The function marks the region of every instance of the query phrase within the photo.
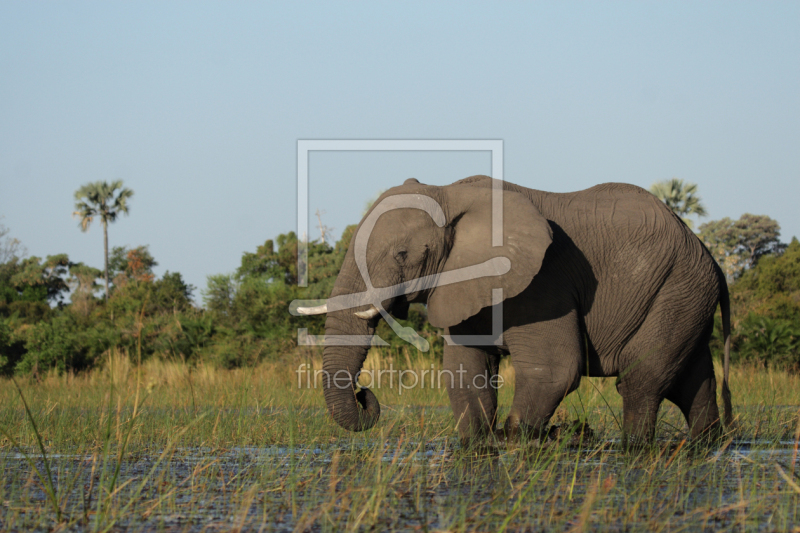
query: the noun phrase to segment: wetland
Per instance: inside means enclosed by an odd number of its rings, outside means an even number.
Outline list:
[[[100,370],[80,375],[46,375],[40,381],[0,382],[0,424],[2,428],[0,502],[0,529],[10,531],[626,531],[797,531],[800,526],[800,465],[798,461],[800,380],[796,374],[736,366],[731,373],[736,425],[713,447],[688,441],[681,412],[666,401],[661,407],[656,444],[628,453],[621,449],[618,422],[621,404],[612,379],[588,378],[564,401],[553,421],[563,429],[544,442],[497,443],[479,448],[461,447],[444,389],[380,390],[383,415],[377,427],[362,433],[344,432],[328,417],[320,389],[298,388],[293,368],[267,363],[248,369],[226,370],[153,360],[135,368],[124,356],[115,356]],[[508,384],[500,389],[500,405],[507,410],[513,393],[513,370],[506,362],[502,369]],[[575,419],[590,425],[592,435],[575,432]],[[435,360],[408,361],[409,366],[429,367]],[[386,362],[371,353],[367,364],[376,367]]]

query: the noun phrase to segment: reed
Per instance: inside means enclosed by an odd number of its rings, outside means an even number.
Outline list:
[[[233,370],[154,359],[138,365],[124,352],[111,352],[104,367],[85,374],[47,374],[39,380],[0,381],[0,423],[4,436],[0,450],[0,530],[52,529],[201,531],[205,529],[350,531],[404,529],[462,531],[483,530],[623,531],[728,530],[751,529],[791,531],[800,525],[800,470],[797,463],[800,440],[800,379],[796,374],[739,366],[730,373],[737,429],[712,448],[689,442],[679,410],[665,402],[660,413],[655,446],[625,454],[618,443],[621,402],[612,379],[588,378],[563,402],[553,421],[566,429],[552,440],[467,450],[459,444],[445,389],[426,386],[403,390],[385,374],[376,393],[382,404],[382,420],[370,432],[348,433],[338,428],[327,415],[321,389],[304,386],[301,363],[313,371],[321,368],[321,355],[310,351],[286,354],[292,365],[269,363]],[[439,369],[438,358],[409,352],[391,355],[373,350],[364,367],[374,370]],[[505,360],[500,368],[505,384],[500,390],[501,416],[507,412],[513,393],[513,369]],[[574,431],[573,420],[586,421],[594,431],[595,439]]]

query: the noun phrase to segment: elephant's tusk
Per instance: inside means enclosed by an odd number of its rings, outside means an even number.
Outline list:
[[[356,312],[355,313],[356,316],[363,319],[371,319],[380,314],[380,311],[372,304],[369,309],[364,311]]]
[[[325,304],[313,307],[297,307],[296,312],[301,315],[318,315],[327,313],[327,303]]]

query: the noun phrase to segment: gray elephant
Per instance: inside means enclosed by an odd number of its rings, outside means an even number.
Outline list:
[[[549,193],[493,180],[486,176],[473,176],[444,187],[424,185],[413,179],[384,193],[365,216],[349,248],[329,301],[367,292],[379,296],[378,305],[363,304],[355,308],[299,308],[301,315],[327,312],[323,386],[328,410],[339,425],[353,431],[367,430],[377,422],[381,410],[373,392],[355,386],[369,347],[364,343],[327,343],[343,334],[370,338],[384,310],[402,319],[410,302],[426,303],[429,323],[446,331],[443,366],[462,379],[445,381],[461,438],[475,442],[496,430],[497,390],[491,386],[475,386],[477,376],[496,376],[501,356],[510,354],[515,373],[515,390],[512,408],[504,426],[505,435],[541,436],[561,400],[578,386],[582,376],[618,376],[617,388],[623,400],[625,442],[653,440],[658,407],[665,398],[678,405],[686,419],[692,437],[719,433],[720,424],[712,359],[708,344],[718,302],[721,307],[725,349],[722,391],[726,426],[732,420],[728,380],[730,323],[728,288],[723,273],[699,239],[656,197],[636,186],[611,182],[573,193]],[[497,242],[493,204],[493,187],[502,188],[502,240]],[[382,209],[396,198],[411,198],[433,208],[412,206]],[[476,265],[490,265],[493,274],[456,275]],[[478,336],[496,341],[475,343],[465,336]],[[369,231],[359,233],[369,220]],[[394,286],[392,294],[379,291]]]

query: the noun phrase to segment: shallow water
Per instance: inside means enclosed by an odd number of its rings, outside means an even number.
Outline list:
[[[451,528],[457,521],[448,512],[493,501],[489,506],[506,513],[523,494],[532,518],[556,507],[567,514],[577,514],[603,476],[614,481],[617,488],[605,495],[600,509],[625,508],[643,487],[650,491],[640,507],[658,517],[664,502],[679,499],[669,518],[676,526],[693,532],[728,527],[737,520],[737,503],[742,501],[742,487],[778,476],[764,478],[778,463],[786,472],[799,470],[795,441],[733,440],[727,447],[679,454],[680,442],[660,441],[652,453],[678,457],[689,465],[670,472],[667,462],[653,463],[653,456],[634,457],[622,450],[618,439],[593,442],[591,446],[563,446],[555,466],[536,462],[549,453],[547,446],[524,449],[514,446],[476,451],[463,450],[453,439],[444,438],[424,443],[394,440],[375,442],[304,446],[233,447],[225,449],[197,447],[175,449],[159,464],[160,452],[130,454],[121,461],[118,486],[124,485],[111,507],[120,511],[134,495],[139,500],[134,509],[117,518],[115,527],[129,530],[178,529],[182,531],[227,530],[241,523],[244,529],[293,530],[319,508],[342,499],[349,490],[369,492],[375,485],[357,477],[332,481],[334,464],[368,476],[375,476],[380,462],[387,475],[398,478],[387,486],[399,490],[386,509],[377,509],[376,529]],[[59,481],[75,473],[80,478],[62,505],[75,520],[79,519],[90,488],[95,506],[99,495],[101,458],[84,454],[54,454],[49,456]],[[5,506],[31,477],[30,466],[22,453],[2,453]],[[639,530],[641,525],[618,516],[608,524],[599,519],[589,530]],[[519,490],[535,473],[549,468],[551,472],[547,486]],[[39,511],[47,509],[42,487],[28,484],[28,498]],[[702,521],[690,513],[705,508],[723,508],[734,506]],[[86,524],[74,523],[73,530],[91,529],[102,522],[95,513]],[[313,520],[307,525],[311,530],[337,529],[330,524]],[[752,526],[765,519],[767,525],[754,530],[771,530],[768,513],[753,518]],[[36,525],[27,518],[23,512],[14,523]],[[29,455],[42,470],[41,457]],[[117,457],[108,456],[111,471]],[[0,519],[0,530],[12,526]],[[570,487],[569,499],[565,498],[563,487]],[[145,478],[141,494],[135,491]],[[519,470],[520,464],[529,464],[531,468]],[[498,515],[496,525],[502,524],[503,516]]]
[[[106,460],[77,448],[71,453],[63,447],[49,457],[61,497],[61,506],[71,523],[70,530],[112,529],[131,531],[227,531],[233,529],[279,531],[306,530],[496,530],[505,524],[512,530],[543,530],[650,531],[655,525],[664,530],[703,531],[751,529],[755,531],[791,530],[800,524],[800,498],[779,474],[778,467],[800,484],[798,454],[793,437],[798,406],[759,406],[739,411],[752,413],[746,420],[781,420],[785,423],[764,423],[773,438],[735,439],[716,448],[693,448],[685,443],[679,411],[665,408],[657,444],[649,451],[625,452],[619,439],[603,438],[586,442],[551,442],[523,447],[514,444],[465,451],[454,434],[423,442],[402,436],[380,440],[378,432],[306,445],[290,445],[173,448],[160,460],[163,449],[137,449],[124,455],[109,512],[104,515],[97,505],[118,461],[113,448]],[[1,486],[0,530],[47,530],[54,522],[45,494],[24,454],[10,451],[0,452],[3,475]],[[612,419],[620,412],[603,408],[593,410],[591,420],[601,421],[594,431],[604,437],[619,435]],[[420,420],[420,412],[449,415],[449,408],[405,407],[395,409],[394,420]],[[226,414],[281,416],[286,409],[225,409]],[[42,472],[44,463],[36,450],[24,450]],[[302,417],[313,416],[327,417],[325,409],[303,410]],[[739,435],[768,435],[750,426]],[[83,521],[84,508],[96,511]]]

